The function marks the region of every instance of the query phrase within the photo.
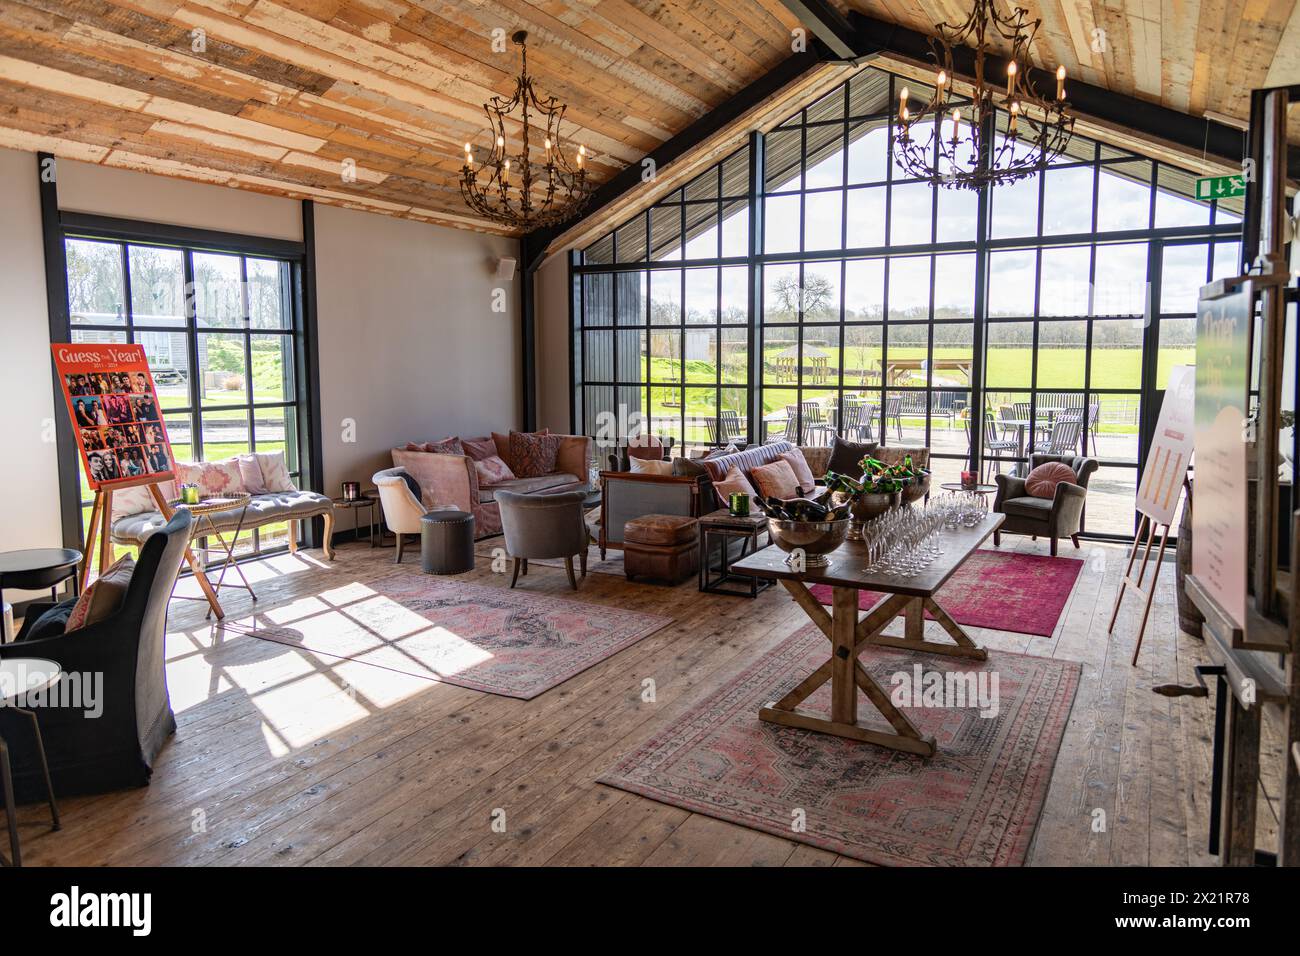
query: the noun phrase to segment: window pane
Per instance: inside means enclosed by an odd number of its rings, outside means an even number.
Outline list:
[[[681,359],[682,331],[655,330],[650,333],[650,381],[658,383],[677,383],[682,381],[683,373]]]
[[[166,415],[163,421],[168,439],[171,445],[174,461],[191,462],[195,460],[191,420],[189,415]]]
[[[685,321],[689,324],[717,324],[718,269],[713,268],[685,270]]]
[[[744,328],[724,328],[722,332],[721,351],[721,382],[726,383],[745,384],[748,380],[748,330]]]
[[[1155,389],[1164,390],[1167,386],[1170,369],[1175,365],[1184,364],[1195,364],[1195,318],[1165,318],[1160,320],[1159,331],[1159,349]]]
[[[725,324],[747,324],[749,319],[749,269],[743,267],[729,267],[721,269],[721,322]]]
[[[1026,388],[1031,385],[1032,363],[1033,326],[1031,322],[997,323],[989,324],[987,331],[986,385],[993,389]]]
[[[930,271],[931,265],[929,256],[895,257],[889,261],[889,291],[888,308],[890,321],[928,320],[931,281]]]
[[[133,323],[138,325],[184,327],[186,323],[184,289],[183,254],[181,250],[140,246],[128,246]]]
[[[840,296],[839,291],[840,263],[837,261],[828,263],[820,263],[812,262],[805,264],[803,279],[803,322],[838,322],[840,313]]]
[[[201,417],[201,423],[203,447],[203,459],[207,461],[226,459],[236,455],[248,453],[251,449],[248,421],[248,414],[246,410],[223,410],[203,413]]]
[[[926,183],[912,183],[892,187],[890,217],[890,245],[926,244],[931,243],[933,187]]]
[[[682,274],[680,270],[673,269],[650,272],[650,321],[652,325],[677,325],[681,323],[681,290]]]
[[[1155,196],[1155,228],[1210,224],[1211,203],[1198,201],[1194,197],[1196,175],[1161,164],[1157,171],[1157,188]]]
[[[720,235],[717,222],[717,206],[712,204],[686,206],[686,230],[687,242],[685,255],[687,259],[713,259],[718,257]]]
[[[792,327],[776,327],[763,330],[763,381],[765,385],[789,385],[796,384],[798,380],[798,345],[797,330]]]
[[[618,330],[615,336],[615,344],[617,349],[615,371],[615,381],[625,383],[640,383],[646,381],[648,352],[648,333],[644,330]]]
[[[186,334],[181,332],[137,331],[136,342],[143,347],[149,364],[160,403],[164,409],[185,408],[190,405],[189,388],[189,361]]]
[[[1135,505],[1138,471],[1134,468],[1119,468],[1101,467],[1093,474],[1089,482],[1088,493],[1088,505],[1085,516],[1085,531],[1093,533],[1108,533],[1132,536],[1135,530]]]
[[[804,250],[822,250],[842,248],[842,218],[844,198],[842,191],[836,190],[825,192],[808,194],[805,199],[804,242]]]
[[[645,262],[647,245],[646,240],[646,220],[644,216],[639,216],[615,231],[615,237],[617,257],[619,262]]]
[[[744,256],[749,255],[749,208],[745,202],[738,202],[724,207],[722,229],[722,248],[721,253],[723,257]]]
[[[805,188],[809,190],[842,185],[844,176],[844,163],[843,136],[835,127],[821,127],[809,130],[808,139],[809,154],[805,179]],[[835,133],[829,133],[830,129],[836,129]]]
[[[883,119],[864,123],[853,124],[850,128],[850,145],[848,153],[848,182],[853,183],[883,182],[886,177],[886,164],[889,141],[887,125]]]
[[[681,234],[682,230],[682,209],[679,205],[655,206],[650,211],[650,238],[651,258],[656,261],[669,260],[680,260],[682,256]]]
[[[1207,276],[1209,249],[1207,244],[1171,245],[1164,247],[1162,260],[1160,312],[1165,313],[1195,313],[1201,286],[1207,283]]]
[[[255,439],[257,451],[284,451],[288,469],[292,473],[300,470],[296,439],[297,431],[296,411],[293,407],[258,409],[255,414]]]
[[[1039,307],[1040,315],[1085,316],[1089,314],[1089,269],[1091,261],[1091,248],[1086,246],[1046,248],[1042,251]]]
[[[1068,388],[1082,389],[1085,385],[1087,330],[1087,323],[1083,321],[1055,321],[1040,322],[1039,333],[1037,377],[1038,387],[1051,389]]]
[[[763,267],[764,282],[763,317],[764,322],[786,323],[798,321],[798,316],[801,297],[799,266],[795,264],[772,264]]]
[[[252,327],[258,329],[288,329],[293,327],[285,294],[285,285],[288,273],[288,265],[279,261],[249,258],[245,261],[248,281],[249,312]]]
[[[973,190],[940,188],[936,191],[938,198],[938,211],[936,223],[936,241],[943,242],[974,241],[977,236],[977,220],[978,194]]]
[[[613,321],[613,277],[609,274],[588,274],[583,277],[583,294],[584,324],[589,327],[610,325]]]
[[[880,320],[884,319],[884,259],[857,259],[845,261],[845,284],[844,293],[846,321]]]
[[[885,209],[886,187],[872,187],[868,188],[848,190],[848,213],[846,247],[856,249],[875,248],[885,245]]]
[[[846,326],[844,332],[843,376],[845,387],[879,388],[882,380],[883,340],[883,327],[879,325],[863,326]]]
[[[1142,315],[1145,311],[1147,287],[1147,245],[1142,243],[1104,246],[1097,246],[1095,274],[1098,278],[1094,292],[1094,315]]]
[[[121,247],[115,243],[97,242],[69,238],[65,243],[69,304],[72,324],[121,325],[125,323],[124,285],[121,264]]]
[[[935,257],[934,300],[934,314],[936,319],[959,318],[970,318],[974,316],[976,255],[971,254],[943,255]]]
[[[245,341],[243,335],[227,333],[202,334],[198,334],[198,347],[201,401],[203,405],[239,405],[248,403],[248,386],[245,367]]]
[[[1091,387],[1103,389],[1135,389],[1141,386],[1142,320],[1125,319],[1121,320],[1096,320],[1093,325],[1093,338],[1091,358]]]
[[[765,136],[764,149],[766,193],[776,192],[798,190],[801,185],[801,170],[802,130],[798,128],[787,130],[775,130]]]
[[[243,326],[244,308],[239,257],[195,252],[193,256],[195,309],[198,325],[212,327],[235,328]]]
[[[988,315],[993,316],[1029,316],[1034,314],[1034,301],[1036,254],[1032,251],[998,251],[989,254],[990,272],[988,283]]]
[[[838,326],[805,326],[802,331],[803,335],[803,372],[800,382],[805,386],[834,386],[839,384],[840,356],[840,332]]]
[[[1150,163],[1145,161],[1104,165],[1099,172],[1097,206],[1098,226],[1098,232],[1148,228],[1150,219]]]
[[[769,197],[764,200],[764,250],[769,253],[799,251],[800,225],[800,196],[789,196]]]
[[[991,230],[993,238],[1028,236],[1037,235],[1038,203],[1038,177],[1034,176],[1007,185],[997,186],[991,190]]]
[[[1081,234],[1091,232],[1092,226],[1092,201],[1094,172],[1092,166],[1048,170],[1045,174],[1043,205],[1043,235]]]

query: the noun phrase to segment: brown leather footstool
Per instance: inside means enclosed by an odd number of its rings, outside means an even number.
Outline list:
[[[623,538],[625,571],[628,581],[639,575],[676,584],[697,574],[698,560],[697,519],[689,517],[653,514],[633,519],[625,524]]]

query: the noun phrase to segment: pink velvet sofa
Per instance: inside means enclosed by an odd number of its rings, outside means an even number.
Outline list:
[[[451,509],[469,512],[474,515],[476,539],[498,535],[502,530],[499,506],[494,499],[495,493],[502,490],[528,494],[552,494],[586,488],[588,484],[588,469],[592,452],[592,440],[586,436],[562,435],[554,472],[538,477],[514,479],[491,485],[481,485],[472,459],[468,456],[393,448],[391,453],[393,465],[407,469],[420,486],[422,504],[430,510]]]

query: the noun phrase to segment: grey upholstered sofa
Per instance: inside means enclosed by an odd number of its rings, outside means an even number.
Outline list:
[[[1060,462],[1069,466],[1075,473],[1077,483],[1060,482],[1052,499],[1029,496],[1024,478],[1005,474],[995,474],[997,489],[992,511],[1005,515],[1005,522],[994,534],[994,545],[999,544],[1002,532],[1048,537],[1050,541],[1050,553],[1055,557],[1058,549],[1058,537],[1069,537],[1077,548],[1089,476],[1100,466],[1096,459],[1079,456],[1036,454],[1030,456],[1030,470],[1048,462]]]
[[[328,559],[333,560],[335,556],[332,544],[334,509],[331,499],[324,495],[309,491],[271,492],[252,496],[243,519],[243,530],[247,531],[265,525],[289,520],[289,549],[296,552],[297,538],[293,521],[320,516],[324,518],[325,524],[323,548]],[[111,527],[111,539],[115,545],[141,546],[152,533],[165,524],[166,520],[158,510],[120,516],[114,520]],[[222,532],[233,531],[240,525],[240,511],[236,510],[215,513],[209,516],[216,529]]]

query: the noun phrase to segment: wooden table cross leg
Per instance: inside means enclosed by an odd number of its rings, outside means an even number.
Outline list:
[[[225,615],[210,581],[187,543],[185,557],[211,609],[217,620],[223,620]],[[150,491],[163,517],[169,521],[174,514],[174,510],[159,489],[157,483],[149,484]]]
[[[832,611],[829,615],[801,581],[782,579],[781,583],[832,643],[832,656],[778,701],[770,702],[759,711],[760,719],[777,724],[822,732],[929,757],[936,751],[933,737],[924,738],[909,718],[893,705],[886,690],[878,684],[858,660],[858,655],[913,599],[905,595],[892,595],[859,622],[858,615],[858,588],[833,587]],[[832,684],[831,719],[798,709],[798,705],[829,680]],[[859,688],[894,730],[890,733],[863,726],[857,718]]]

